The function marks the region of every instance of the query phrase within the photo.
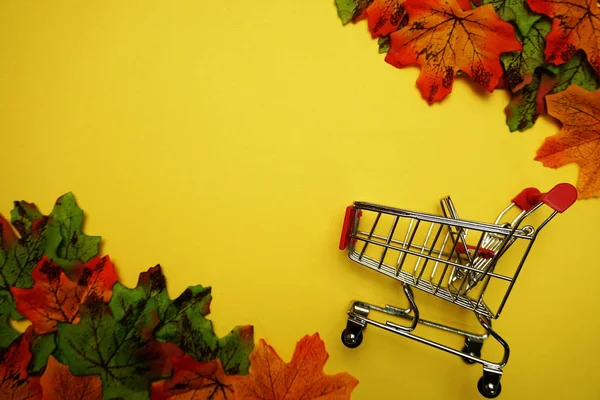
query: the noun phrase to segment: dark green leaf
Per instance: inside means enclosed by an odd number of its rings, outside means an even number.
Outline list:
[[[551,23],[545,19],[540,19],[529,31],[526,37],[517,33],[517,36],[523,45],[523,50],[521,51],[502,54],[500,58],[504,67],[507,80],[512,91],[515,92],[532,83],[535,70],[539,67],[544,66],[545,62],[544,47],[545,49],[545,37],[550,31],[551,27]]]
[[[49,357],[56,348],[55,340],[56,336],[54,332],[41,335],[36,334],[32,326],[27,329],[26,334],[31,345],[32,358],[29,364],[28,371],[33,374],[39,374],[47,364]]]
[[[344,25],[350,22],[355,22],[363,18],[363,14],[367,7],[371,4],[373,0],[334,0],[337,8],[338,15]]]
[[[386,36],[379,37],[378,41],[379,51],[380,54],[389,52],[390,46],[390,35]]]
[[[66,360],[72,373],[77,376],[95,374],[100,375],[102,379],[103,394],[105,399],[120,398],[136,400],[149,398],[149,388],[152,381],[169,376],[170,372],[170,357],[165,352],[163,346],[151,338],[151,333],[158,320],[156,315],[157,307],[153,299],[146,300],[142,299],[130,306],[119,307],[129,302],[122,299],[123,291],[114,286],[111,306],[118,308],[121,312],[119,320],[115,319],[100,297],[90,296],[80,308],[81,318],[79,324],[58,323],[57,349],[60,356]]]
[[[507,117],[507,123],[512,133],[517,130],[522,131],[530,128],[533,126],[539,115],[536,111],[536,98],[541,80],[541,70],[534,74],[533,82],[526,86],[522,89],[512,95],[511,101],[505,110]]]
[[[19,315],[16,310],[12,295],[9,291],[4,290],[0,290],[0,348],[6,348],[21,334],[13,328],[9,323],[10,319]]]
[[[51,218],[48,225],[48,242],[45,254],[56,263],[68,271],[75,263],[79,261],[86,262],[90,259],[98,254],[101,238],[97,236],[88,236],[81,231],[84,218],[83,210],[78,207],[72,193],[67,193],[59,198],[56,202],[52,212],[49,215]]]

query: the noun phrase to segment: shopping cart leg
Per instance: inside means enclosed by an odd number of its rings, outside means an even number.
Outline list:
[[[481,356],[481,351],[485,340],[467,336],[465,338],[465,343],[462,350],[463,352],[475,357],[480,358]],[[473,364],[476,362],[471,359],[464,357],[463,358],[464,361],[469,364]]]
[[[362,331],[365,329],[367,324],[361,317],[367,318],[369,314],[369,308],[365,307],[361,302],[353,302],[350,309],[346,329],[342,332],[341,339],[344,345],[349,348],[356,348],[362,343],[363,337]]]

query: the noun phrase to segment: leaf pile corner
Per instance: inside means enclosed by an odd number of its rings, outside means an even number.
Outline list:
[[[511,132],[524,131],[533,127],[540,115],[548,114],[547,105],[550,96],[563,92],[573,84],[593,93],[600,87],[600,8],[596,0],[377,0],[335,0],[339,16],[343,24],[367,19],[371,35],[378,38],[379,53],[387,53],[385,61],[399,68],[417,64],[421,69],[417,84],[423,98],[431,104],[442,100],[451,92],[455,76],[460,73],[468,75],[472,81],[490,91],[507,88],[511,94],[511,99],[505,110],[507,124]],[[585,182],[600,180],[600,168],[593,170],[588,166],[580,173],[579,190],[583,192],[582,198],[600,196],[600,190]],[[583,122],[571,121],[584,130]],[[598,149],[592,156],[594,160],[598,158]],[[547,167],[556,163],[544,162]]]
[[[43,215],[34,204],[23,201],[15,202],[10,222],[0,215],[0,398],[13,399],[51,400],[90,399],[224,399],[248,399],[235,393],[247,376],[260,375],[262,366],[251,364],[264,342],[255,349],[253,326],[235,326],[228,335],[220,338],[215,335],[211,321],[205,317],[210,313],[211,288],[198,285],[189,287],[172,300],[167,293],[166,279],[159,264],[140,274],[136,287],[128,288],[121,284],[109,256],[98,256],[100,238],[82,233],[83,211],[77,205],[72,192],[60,197],[49,215]],[[321,361],[303,367],[304,372],[323,380],[324,346],[317,337],[315,348]],[[21,335],[11,327],[10,320],[27,318],[32,324]],[[357,382],[351,377],[343,375],[348,386],[342,391],[349,394]]]

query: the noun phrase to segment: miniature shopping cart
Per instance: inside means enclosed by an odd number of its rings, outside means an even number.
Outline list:
[[[468,363],[483,364],[483,375],[477,385],[480,393],[487,398],[496,398],[501,392],[500,377],[509,357],[509,345],[492,328],[491,320],[498,318],[504,307],[528,255],[539,233],[551,219],[571,206],[577,200],[577,190],[571,185],[563,183],[556,186],[546,194],[532,188],[526,189],[514,198],[509,206],[501,212],[493,224],[460,219],[450,196],[441,200],[442,215],[427,214],[362,202],[356,202],[347,208],[340,243],[340,249],[347,249],[351,260],[401,282],[410,307],[405,309],[388,305],[381,307],[360,301],[353,301],[348,312],[347,326],[342,333],[342,341],[347,347],[354,348],[362,343],[364,329],[369,324],[461,357]],[[422,319],[412,291],[413,287],[471,311],[485,330],[485,334],[476,334],[442,324]],[[413,334],[418,324],[424,325],[462,336],[466,339],[462,351]],[[505,349],[501,361],[493,362],[480,358],[483,343],[490,335]],[[399,321],[380,322],[370,318],[370,312],[383,313]],[[496,302],[492,304],[487,302],[492,294]],[[403,320],[407,320],[407,324],[399,324]]]

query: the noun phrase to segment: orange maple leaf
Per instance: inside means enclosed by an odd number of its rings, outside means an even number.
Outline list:
[[[546,39],[545,55],[547,61],[559,65],[568,61],[573,57],[577,50],[582,49],[586,54],[590,63],[596,72],[600,75],[600,11],[597,0],[528,0],[528,4],[533,11],[544,14],[553,18],[552,28]]]
[[[499,57],[502,53],[522,50],[522,46],[516,37],[513,26],[499,18],[495,12],[492,3],[467,11],[462,11],[455,0],[407,0],[404,4],[410,23],[406,26],[391,34],[391,46],[386,58],[387,62],[399,68],[411,65],[421,65],[421,71],[417,83],[423,97],[431,104],[446,97],[451,91],[456,74],[459,70],[464,72],[480,85],[492,92],[503,72]]]
[[[220,360],[216,360],[204,363],[199,362],[187,355],[172,358],[173,372],[173,376],[169,379],[152,383],[151,400],[188,400],[195,399],[210,400],[232,400],[236,398],[234,392],[232,381],[233,377],[225,374]]]
[[[113,265],[108,256],[102,258],[96,257],[88,261],[80,270],[76,281],[70,280],[58,265],[44,257],[32,271],[32,276],[35,283],[31,289],[25,289],[12,287],[11,292],[15,298],[17,311],[30,319],[35,330],[39,334],[55,331],[57,322],[77,323],[79,316],[79,307],[92,293],[101,298],[106,302],[110,299],[112,292],[111,288],[118,279]]]
[[[331,376],[327,375],[322,371],[328,357],[324,344],[317,333],[311,336],[305,336],[298,342],[292,360],[286,364],[278,355],[271,346],[261,339],[250,356],[250,376],[235,376],[234,381],[234,390],[237,399],[252,400],[314,399],[325,400],[349,400],[351,393],[358,381],[347,373],[341,373]]]
[[[50,356],[45,371],[40,380],[44,400],[77,400],[81,399],[92,400],[102,400],[102,382],[101,377],[97,375],[81,376],[76,376],[71,373],[68,366],[64,365],[59,362],[52,356]]]
[[[571,163],[577,163],[580,168],[578,183],[579,198],[588,198],[600,196],[600,90],[590,92],[576,85],[571,85],[567,90],[546,97],[548,113],[559,120],[562,124],[562,130],[554,136],[547,138],[537,153],[536,160],[541,161],[545,166],[555,168]]]

